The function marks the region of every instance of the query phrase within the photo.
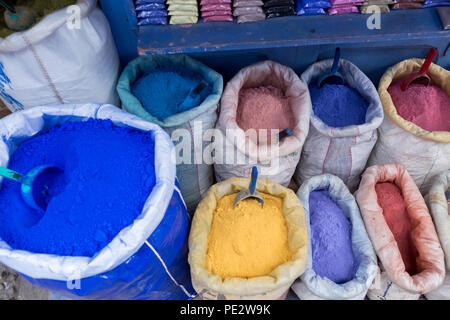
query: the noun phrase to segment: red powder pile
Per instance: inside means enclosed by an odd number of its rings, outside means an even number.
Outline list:
[[[239,103],[237,111],[237,124],[245,131],[249,129],[256,129],[259,137],[258,129],[268,129],[267,140],[270,144],[270,129],[277,129],[280,131],[288,128],[292,131],[295,126],[295,120],[291,109],[288,103],[288,100],[281,89],[271,86],[260,86],[262,87],[242,89],[239,94]]]
[[[450,131],[450,96],[442,89],[436,85],[432,84],[428,86],[420,84],[410,84],[405,91],[401,91],[401,85],[404,80],[399,80],[389,86],[388,91],[397,110],[397,113],[403,118],[428,131]]]
[[[375,188],[377,195],[379,204],[382,209],[385,220],[394,236],[401,254],[407,272],[411,275],[416,274],[416,258],[419,256],[411,238],[411,223],[401,191],[396,185],[390,182],[385,182],[376,184]]]

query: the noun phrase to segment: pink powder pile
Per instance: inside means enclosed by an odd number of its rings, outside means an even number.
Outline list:
[[[288,128],[292,131],[295,126],[295,120],[287,98],[281,89],[271,86],[261,86],[261,87],[242,89],[239,94],[239,103],[237,111],[237,124],[245,131],[249,129],[256,129],[258,134],[258,129],[268,129],[267,138],[267,142],[270,143],[270,138],[271,134],[270,129],[277,129],[281,131]]]
[[[450,96],[442,89],[436,85],[432,84],[426,86],[419,84],[410,84],[405,91],[401,91],[401,85],[404,80],[399,80],[389,86],[388,91],[396,108],[399,115],[406,120],[411,122],[428,131],[450,131]]]
[[[411,231],[412,227],[404,199],[400,190],[394,183],[388,182],[384,182],[375,184],[375,189],[377,194],[378,202],[383,211],[383,215],[396,241],[404,263],[406,271],[411,275],[417,274],[416,258],[418,257],[418,253],[411,237]]]

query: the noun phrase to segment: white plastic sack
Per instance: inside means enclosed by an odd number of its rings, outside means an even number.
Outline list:
[[[56,125],[69,120],[82,120],[90,118],[103,119],[109,119],[118,126],[127,126],[146,131],[153,131],[155,146],[155,165],[156,183],[144,206],[142,212],[135,220],[133,224],[125,228],[105,247],[93,257],[83,257],[61,256],[46,254],[36,254],[21,250],[14,250],[0,238],[0,262],[22,274],[32,278],[41,279],[66,280],[85,278],[111,270],[121,264],[140,249],[147,239],[159,225],[164,216],[175,187],[176,170],[175,165],[174,148],[166,132],[156,125],[121,110],[111,105],[99,105],[87,104],[85,105],[70,105],[46,106],[31,108],[21,112],[14,113],[0,120],[0,133],[8,138],[0,141],[0,165],[6,167],[10,157],[20,143],[43,130],[47,130]]]
[[[432,179],[432,185],[428,194],[425,198],[426,202],[428,205],[442,247],[444,252],[446,267],[446,276],[443,285],[436,289],[426,294],[427,299],[434,300],[450,300],[450,210],[449,206],[450,192],[450,170],[446,170]]]
[[[383,121],[383,112],[381,103],[376,89],[371,81],[362,71],[349,61],[341,59],[339,63],[339,71],[344,77],[346,84],[355,89],[367,100],[368,106],[365,123],[361,125],[355,125],[338,128],[327,126],[311,109],[311,119],[309,133],[306,139],[300,161],[294,176],[295,181],[300,185],[307,179],[319,174],[328,173],[338,176],[347,186],[351,192],[355,192],[360,180],[360,176],[364,169],[373,147],[377,140],[377,129]],[[331,69],[333,60],[329,59],[312,64],[301,76],[302,81],[308,85],[317,81],[320,76]]]
[[[11,111],[19,110],[38,105],[72,103],[108,103],[117,105],[119,101],[115,88],[119,70],[119,59],[108,21],[101,10],[96,7],[97,0],[79,0],[73,11],[62,9],[48,15],[32,28],[23,32],[16,32],[5,38],[0,38],[0,98]]]
[[[354,198],[345,185],[339,178],[330,174],[325,174],[311,178],[304,182],[298,191],[297,195],[302,203],[304,208],[308,235],[308,257],[306,269],[302,276],[291,286],[293,290],[301,300],[363,300],[378,271],[376,255],[368,236],[358,207]],[[312,266],[312,251],[310,222],[309,199],[311,191],[327,189],[331,197],[342,209],[347,218],[350,220],[352,227],[352,247],[355,259],[360,263],[355,278],[343,284],[337,284],[326,277],[322,277],[316,274]]]
[[[258,166],[261,178],[274,181],[284,186],[288,186],[299,160],[302,147],[308,133],[311,105],[308,88],[298,77],[292,69],[272,61],[263,61],[241,69],[228,83],[224,91],[221,101],[221,110],[216,128],[223,134],[225,142],[220,162],[215,160],[214,167],[217,180],[222,181],[235,176],[242,177],[249,177],[254,164]],[[258,145],[254,140],[244,138],[245,134],[236,121],[236,116],[239,99],[239,93],[242,88],[248,88],[271,85],[283,90],[288,99],[288,103],[295,117],[296,127],[292,130],[292,135],[284,138],[278,144],[266,145]],[[243,161],[226,161],[230,154]],[[234,139],[233,135],[227,134],[227,130],[232,130],[236,135],[243,138]]]
[[[450,169],[450,131],[427,131],[401,117],[397,112],[388,90],[391,83],[403,78],[407,75],[420,69],[425,59],[407,59],[389,68],[380,80],[378,90],[385,114],[384,120],[379,129],[379,137],[369,161],[369,165],[399,163],[404,165],[423,195],[427,194],[431,184],[431,178],[442,171]],[[432,82],[440,87],[450,96],[450,71],[432,63],[427,72]]]

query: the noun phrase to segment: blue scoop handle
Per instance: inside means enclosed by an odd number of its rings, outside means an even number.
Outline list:
[[[336,74],[336,73],[338,69],[341,53],[340,54],[340,49],[341,48],[337,47],[335,53],[334,59],[331,71],[331,74]]]
[[[13,170],[5,168],[6,167],[0,167],[0,176],[2,176],[11,180],[18,182],[22,184],[30,185],[30,180],[28,176],[17,172]]]
[[[249,187],[249,190],[251,194],[254,194],[256,186],[258,175],[258,171],[256,166],[253,166],[252,170],[251,179]]]

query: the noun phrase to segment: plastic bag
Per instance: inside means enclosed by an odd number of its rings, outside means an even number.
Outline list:
[[[153,3],[163,3],[166,1],[164,0],[135,0],[135,4],[137,7],[137,5]]]
[[[337,70],[342,74],[347,85],[355,89],[364,97],[368,104],[365,124],[342,127],[330,127],[312,112],[311,116],[309,133],[304,146],[301,158],[294,177],[295,181],[300,185],[304,181],[316,175],[327,173],[335,175],[342,179],[352,193],[359,186],[360,175],[364,171],[368,159],[377,140],[377,129],[383,121],[383,109],[376,89],[371,81],[361,70],[348,60],[341,59]],[[308,85],[316,82],[323,73],[329,71],[334,59],[327,59],[313,64],[302,74],[301,79]]]
[[[164,3],[147,3],[137,6],[135,10],[138,11],[143,11],[160,10],[164,10],[166,9]]]
[[[200,3],[200,5],[204,5],[217,4],[231,4],[232,1],[230,0],[201,0]]]
[[[179,4],[172,4],[168,5],[168,10],[171,11],[179,10],[180,11],[185,11],[198,12],[198,8],[197,5],[193,5],[187,4],[189,5]]]
[[[198,22],[198,17],[196,16],[171,16],[170,19],[170,24],[193,24]]]
[[[153,11],[142,11],[138,13],[137,17],[142,19],[143,18],[147,18],[162,17],[166,17],[167,15],[167,11],[165,10],[157,10]]]
[[[447,170],[432,178],[433,181],[430,190],[425,199],[430,211],[442,248],[444,252],[446,268],[447,273],[443,285],[432,291],[426,294],[426,298],[430,300],[450,300],[450,209],[449,205],[450,193],[450,170]]]
[[[369,167],[363,174],[359,188],[355,195],[358,204],[368,233],[380,262],[381,273],[377,277],[368,292],[369,299],[387,300],[392,299],[418,299],[421,294],[425,294],[439,287],[443,282],[445,275],[444,255],[430,215],[423,198],[406,168],[399,164],[389,164]],[[375,186],[378,182],[391,182],[396,184],[401,190],[411,222],[412,229],[410,234],[413,242],[419,254],[416,261],[419,272],[412,276],[406,271],[404,263],[396,241],[383,215],[383,209],[379,206]]]
[[[294,6],[294,4],[295,4],[293,0],[269,0],[264,2],[264,8],[267,8],[275,6]]]
[[[239,8],[234,8],[233,15],[235,16],[239,16],[248,14],[263,13],[264,13],[261,7],[237,7]]]
[[[210,5],[205,5],[201,6],[201,11],[214,11],[227,10],[231,10],[231,5],[229,4],[208,4]]]
[[[289,15],[293,15],[294,13],[294,8],[291,6],[280,6],[276,7],[271,7],[266,9],[265,12],[266,14],[270,15],[270,14]]]
[[[273,13],[267,14],[266,18],[269,19],[279,17],[294,15],[294,12],[290,13],[289,12],[287,13]]]
[[[210,300],[251,299],[284,299],[291,285],[304,271],[307,258],[307,234],[303,206],[293,191],[271,181],[258,179],[256,187],[257,191],[277,196],[283,199],[283,211],[288,229],[288,241],[292,254],[292,259],[276,268],[268,276],[249,278],[230,278],[222,280],[220,276],[211,274],[205,267],[208,234],[210,230],[214,211],[218,200],[224,196],[248,188],[249,178],[239,178],[235,177],[212,186],[204,199],[200,202],[193,219],[189,237],[189,256],[188,260],[191,267],[192,283],[201,298]]]
[[[379,83],[378,91],[383,107],[385,115],[384,120],[379,129],[379,138],[369,160],[369,165],[377,164],[398,163],[404,165],[423,194],[428,193],[432,177],[441,172],[450,168],[449,162],[450,156],[450,132],[442,131],[429,132],[402,118],[398,114],[387,89],[394,82],[411,73],[419,70],[425,59],[407,59],[389,68],[384,74]],[[432,63],[427,72],[433,83],[439,86],[450,95],[450,71]]]
[[[371,4],[367,5],[362,5],[360,8],[361,13],[366,14],[372,14],[375,13],[371,10],[368,9],[373,5]],[[389,13],[390,11],[389,7],[390,6],[386,5],[377,4],[378,7],[380,11],[380,13]]]
[[[172,16],[182,17],[180,16],[191,17],[198,17],[198,12],[190,11],[173,10],[169,10],[168,13],[168,15],[174,17]]]
[[[138,21],[138,25],[140,26],[147,25],[166,25],[167,23],[167,17],[153,17],[151,18],[145,18]]]
[[[254,14],[242,15],[237,17],[237,22],[240,23],[244,23],[260,21],[267,19],[264,13],[260,13],[258,14]]]
[[[305,16],[314,15],[325,15],[326,13],[324,9],[322,8],[300,8],[302,9],[297,9],[296,14],[299,15],[307,15]]]
[[[330,2],[327,0],[301,0],[297,2],[300,3],[303,8],[330,8],[331,6]]]
[[[350,13],[355,13],[359,12],[358,8],[355,6],[337,6],[328,9],[328,14],[331,15],[341,14]]]
[[[212,16],[204,17],[203,20],[205,22],[211,22],[228,21],[233,21],[233,19],[231,15],[227,15],[229,16]]]
[[[263,1],[259,0],[234,0],[233,3],[233,7],[243,7],[258,6],[262,6],[264,5]]]
[[[397,3],[392,6],[392,9],[418,9],[422,8],[422,4],[421,3],[413,2],[409,2],[407,3]]]
[[[214,167],[217,180],[222,181],[234,176],[249,176],[253,165],[257,164],[261,178],[272,180],[283,185],[288,186],[297,165],[308,130],[311,107],[311,102],[307,86],[301,81],[292,69],[272,61],[267,60],[249,66],[240,70],[228,83],[224,91],[221,101],[221,110],[216,127],[222,134],[224,138],[224,149],[222,153],[225,159],[215,160]],[[295,127],[291,129],[292,135],[284,138],[277,144],[258,145],[253,139],[234,139],[233,135],[227,134],[227,130],[231,131],[238,136],[245,137],[245,132],[237,125],[236,118],[239,100],[239,93],[242,88],[272,85],[284,91],[293,114],[297,122]],[[245,161],[231,163],[225,160],[227,154],[237,155]]]
[[[230,10],[214,11],[205,11],[201,13],[202,17],[217,16],[225,16],[230,15],[232,14],[231,9]]]
[[[188,215],[175,182],[175,163],[171,160],[174,148],[167,134],[158,126],[123,111],[111,105],[69,105],[65,104],[32,108],[12,114],[0,120],[0,133],[5,137],[0,143],[0,165],[6,167],[10,157],[20,143],[42,131],[67,121],[84,121],[90,118],[99,119],[110,119],[115,125],[130,127],[153,133],[155,144],[155,163],[156,183],[139,215],[132,224],[125,228],[104,248],[91,257],[71,256],[61,256],[46,254],[37,254],[20,250],[12,250],[7,243],[0,239],[0,262],[20,273],[33,284],[50,290],[71,298],[100,299],[191,299],[195,293],[190,283],[187,257]]]
[[[375,253],[364,226],[359,209],[353,196],[339,177],[328,174],[313,177],[302,184],[297,194],[304,207],[308,237],[308,256],[306,269],[300,279],[296,280],[292,287],[293,290],[301,300],[309,300],[332,299],[339,300],[348,299],[363,300],[378,271],[377,261]],[[351,223],[352,227],[352,247],[355,259],[360,263],[354,279],[342,284],[338,284],[327,278],[317,275],[313,269],[309,202],[310,192],[323,189],[328,190],[331,198],[340,206]]]
[[[0,38],[0,98],[9,110],[13,111],[20,110],[38,105],[70,103],[88,103],[92,102],[118,104],[119,100],[115,88],[120,66],[119,59],[108,21],[101,10],[97,8],[95,0],[80,0],[76,3],[80,10],[79,15],[80,28],[76,30],[69,29],[67,25],[68,15],[65,8],[46,15],[42,20],[31,28],[22,32],[15,32],[5,38]]]
[[[190,137],[192,142],[191,157],[191,164],[178,163],[177,168],[177,174],[182,192],[188,208],[189,213],[193,213],[198,203],[212,184],[214,175],[213,166],[204,162],[196,164],[195,158],[201,159],[202,155],[197,155],[199,149],[201,154],[209,143],[200,141],[200,146],[193,137],[192,128],[195,122],[201,122],[202,127],[200,137],[206,130],[214,128],[217,118],[217,113],[219,101],[222,94],[223,86],[223,80],[221,75],[199,62],[185,55],[151,55],[153,56],[138,57],[127,65],[118,81],[117,90],[121,98],[123,108],[129,112],[137,115],[146,120],[157,124],[167,131],[170,135],[178,129],[184,129],[192,133]],[[176,114],[167,118],[163,121],[160,121],[145,110],[141,103],[131,92],[130,86],[141,75],[149,72],[161,66],[169,66],[172,65],[181,65],[195,72],[200,73],[203,77],[212,87],[212,92],[199,106],[181,113]],[[179,144],[180,140],[174,137],[175,146]],[[178,18],[174,15],[171,19]]]

